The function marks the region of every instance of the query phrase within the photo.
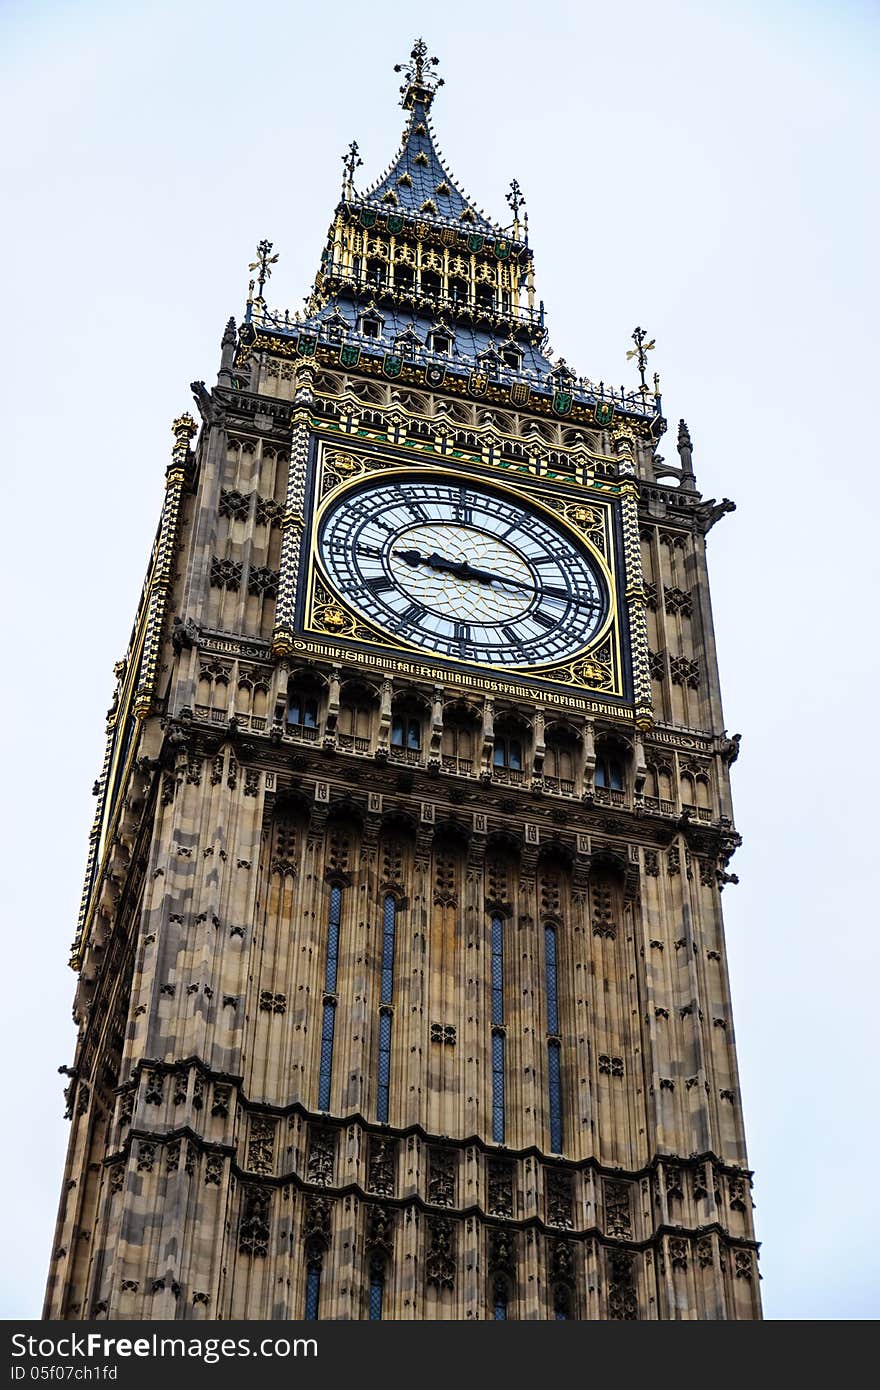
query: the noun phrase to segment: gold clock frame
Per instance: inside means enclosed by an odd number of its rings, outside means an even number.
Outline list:
[[[625,684],[619,596],[619,557],[615,543],[614,501],[583,484],[574,496],[530,478],[528,491],[511,486],[507,476],[484,478],[482,471],[451,467],[443,461],[409,455],[396,459],[394,447],[378,453],[372,444],[367,453],[354,441],[312,435],[316,445],[311,510],[304,557],[303,635],[325,642],[358,643],[361,660],[379,652],[405,654],[418,663],[437,662],[431,673],[441,681],[458,672],[510,677],[522,686],[534,681],[631,703]],[[585,550],[601,574],[609,596],[608,611],[600,629],[583,647],[562,662],[542,665],[505,665],[446,658],[384,631],[360,615],[346,601],[323,566],[316,541],[323,516],[349,493],[359,489],[371,473],[390,478],[410,478],[421,473],[460,484],[465,479],[508,497],[515,505],[532,507]]]

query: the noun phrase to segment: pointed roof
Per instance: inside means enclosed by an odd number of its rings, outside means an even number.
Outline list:
[[[399,151],[387,169],[373,185],[360,195],[359,201],[388,210],[393,208],[405,215],[416,215],[430,221],[459,225],[477,232],[494,235],[501,229],[486,218],[457,184],[443,162],[430,119],[430,109],[436,90],[444,81],[431,72],[437,63],[436,58],[427,58],[427,46],[420,38],[413,47],[408,65],[397,65],[395,71],[404,72],[407,80],[401,87],[402,105],[410,113]]]

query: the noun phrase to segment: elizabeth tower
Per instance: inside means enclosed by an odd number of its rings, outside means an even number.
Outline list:
[[[67,1095],[72,1128],[45,1315],[73,1319],[720,1319],[760,1317],[758,1273],[720,901],[735,846],[728,770],[739,749],[722,724],[704,536],[729,507],[697,492],[688,428],[679,424],[675,466],[656,452],[666,427],[642,329],[634,333],[634,389],[607,388],[550,356],[519,185],[511,184],[509,225],[495,225],[460,190],[438,154],[429,114],[440,82],[420,40],[403,71],[404,139],[387,173],[366,192],[356,192],[357,146],[345,157],[343,186],[306,311],[291,315],[266,306],[273,247],[260,243],[244,320],[226,325],[216,386],[192,385],[201,420],[176,419],[161,518],[127,652],[118,666],[74,960],[79,1037]]]

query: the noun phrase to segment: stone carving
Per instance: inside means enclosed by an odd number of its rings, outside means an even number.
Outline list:
[[[605,1054],[601,1054],[598,1059],[598,1069],[600,1074],[606,1074],[621,1078],[624,1074],[624,1063],[622,1058],[615,1056],[609,1056]]]
[[[503,1217],[513,1217],[513,1169],[511,1164],[503,1160],[489,1159],[487,1163],[487,1209],[491,1214]]]
[[[218,510],[220,515],[235,520],[247,520],[249,513],[252,494],[245,495],[236,490],[225,490],[221,490]]]
[[[146,1075],[144,1097],[146,1104],[162,1104],[164,1097],[164,1074],[161,1069],[153,1068],[147,1070]]]
[[[126,1168],[124,1163],[117,1163],[110,1168],[110,1181],[109,1185],[111,1194],[117,1193],[124,1188]]]
[[[205,1185],[220,1185],[223,1172],[223,1156],[220,1154],[207,1154],[205,1165],[204,1181]]]
[[[632,1236],[630,1198],[630,1190],[627,1184],[605,1180],[604,1186],[606,1232],[612,1236],[627,1238]]]
[[[181,1153],[181,1141],[175,1140],[168,1144],[166,1151],[166,1170],[170,1172],[178,1171]]]
[[[212,1116],[224,1118],[228,1116],[231,1096],[231,1085],[215,1082],[213,1089],[212,1107],[211,1112]]]
[[[685,685],[696,690],[700,683],[700,670],[697,662],[688,658],[682,656],[670,659],[670,674],[672,683],[678,685]]]
[[[248,590],[249,594],[262,597],[275,598],[277,594],[280,573],[267,567],[257,566],[250,569],[248,577]]]
[[[147,1172],[152,1171],[154,1165],[156,1144],[141,1141],[138,1148],[137,1167],[137,1171],[142,1172]]]
[[[550,1225],[569,1229],[573,1227],[572,1204],[572,1179],[570,1173],[549,1168],[546,1175],[547,1220]]]
[[[332,1201],[324,1196],[311,1196],[306,1199],[303,1213],[302,1236],[305,1245],[308,1265],[309,1269],[320,1269],[323,1263],[323,1257],[330,1244],[332,1215]]]
[[[393,1252],[392,1240],[394,1216],[391,1208],[377,1204],[370,1204],[367,1209],[365,1245],[374,1257],[390,1258]]]
[[[312,1127],[310,1131],[307,1165],[307,1177],[310,1182],[322,1185],[329,1185],[333,1182],[334,1165],[336,1149],[336,1130],[329,1128]]]
[[[429,1158],[428,1201],[438,1205],[450,1206],[454,1204],[455,1176],[455,1156],[452,1152],[443,1150],[430,1150]]]
[[[665,1165],[665,1183],[667,1199],[683,1199],[682,1179],[680,1167],[673,1165]]]
[[[456,1244],[454,1223],[447,1218],[429,1217],[427,1221],[428,1246],[425,1259],[425,1268],[426,1282],[441,1289],[454,1289],[456,1266]]]
[[[251,1123],[248,1147],[247,1166],[249,1170],[262,1174],[271,1174],[274,1170],[274,1152],[275,1122],[267,1118],[254,1118]]]
[[[659,877],[659,861],[657,851],[648,849],[644,853],[645,871],[647,875],[654,877]]]
[[[673,1269],[687,1270],[688,1261],[688,1244],[684,1239],[676,1238],[670,1239],[668,1248],[671,1265]]]
[[[753,1261],[751,1252],[747,1250],[737,1250],[734,1254],[734,1265],[736,1278],[751,1281],[753,1276]]]
[[[548,1252],[548,1265],[551,1282],[571,1287],[574,1285],[575,1271],[573,1248],[569,1242],[561,1240],[554,1240],[549,1243]]]
[[[599,883],[593,885],[592,894],[593,908],[592,927],[593,935],[612,940],[616,938],[616,927],[613,921],[612,908],[612,895],[610,885]]]
[[[430,1042],[454,1046],[456,1043],[456,1028],[451,1025],[443,1025],[438,1022],[432,1022],[430,1025]]]
[[[746,1211],[747,1194],[745,1180],[741,1177],[733,1176],[728,1178],[728,1184],[729,1205],[732,1210],[742,1212]]]
[[[713,1262],[712,1244],[710,1238],[702,1238],[697,1241],[696,1252],[699,1265],[701,1269],[711,1266]]]
[[[373,1138],[370,1142],[368,1164],[368,1176],[367,1185],[370,1190],[381,1195],[394,1195],[394,1176],[396,1145],[390,1140]]]
[[[260,1002],[259,1006],[261,1011],[279,1014],[284,1014],[286,1011],[287,1003],[286,994],[267,990],[262,990],[260,996]]]
[[[212,557],[210,569],[210,583],[211,587],[225,588],[231,591],[236,591],[240,589],[242,573],[242,564],[231,560]]]
[[[490,1274],[512,1274],[515,1266],[515,1244],[514,1233],[510,1230],[503,1228],[493,1228],[489,1230],[488,1245],[488,1269]]]
[[[253,1257],[262,1258],[267,1256],[270,1233],[270,1209],[271,1193],[269,1189],[253,1186],[246,1186],[243,1191],[242,1214],[239,1230],[239,1252]]]
[[[633,1274],[633,1257],[630,1252],[620,1249],[607,1251],[608,1315],[610,1320],[638,1320],[638,1307]]]

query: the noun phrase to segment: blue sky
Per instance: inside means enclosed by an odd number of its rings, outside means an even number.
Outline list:
[[[863,3],[649,4],[436,5],[415,20],[411,4],[184,3],[117,4],[7,4],[2,10],[3,218],[0,255],[6,278],[2,374],[6,392],[6,780],[3,881],[6,933],[6,1108],[14,1130],[3,1150],[10,1249],[0,1293],[0,1316],[38,1315],[67,1140],[57,1066],[72,1059],[72,974],[67,970],[114,662],[123,652],[160,503],[172,418],[189,405],[188,381],[215,375],[224,320],[241,312],[255,242],[268,235],[280,253],[269,302],[294,309],[309,287],[340,185],[342,151],[356,137],[370,182],[395,153],[402,124],[393,65],[406,57],[419,22],[447,80],[433,109],[441,147],[456,178],[493,217],[505,217],[504,190],[515,175],[527,196],[537,274],[555,350],[592,379],[630,381],[624,355],[637,322],[655,335],[667,417],[688,419],[701,491],[738,502],[710,536],[710,569],[728,729],[743,732],[742,755],[733,772],[737,825],[745,837],[724,902],[767,1316],[777,1318],[876,1317],[878,1220],[875,995],[878,961],[872,760],[878,664],[873,414],[877,401],[877,9]]]

